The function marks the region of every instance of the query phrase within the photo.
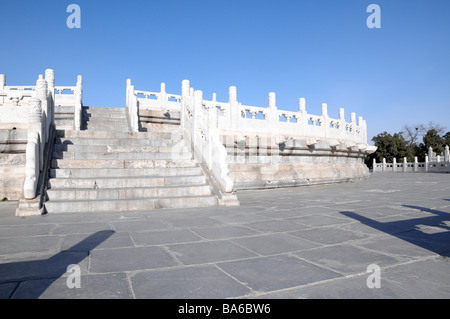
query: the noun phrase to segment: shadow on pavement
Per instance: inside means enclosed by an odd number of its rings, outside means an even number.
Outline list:
[[[450,214],[448,213],[418,206],[406,205],[402,206],[428,213],[433,215],[423,217],[387,222],[381,222],[365,217],[353,212],[347,211],[339,212],[348,217],[355,219],[363,224],[391,235],[433,252],[446,257],[450,256]]]
[[[52,283],[67,273],[67,267],[70,265],[78,264],[88,256],[89,252],[106,240],[115,233],[112,229],[94,233],[77,244],[66,250],[62,251],[47,259],[31,261],[15,262],[0,264],[0,284],[17,283],[16,288],[11,292],[9,296],[2,296],[5,298],[15,298],[14,294],[18,289],[21,282],[31,280],[41,280],[42,284],[34,286],[32,290],[25,291],[19,298],[32,299],[38,299]]]

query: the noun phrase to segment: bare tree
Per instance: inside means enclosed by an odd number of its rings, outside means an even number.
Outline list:
[[[411,150],[420,143],[423,139],[427,132],[433,129],[441,136],[445,134],[445,127],[439,124],[430,121],[427,125],[422,124],[412,125],[407,124],[403,126],[402,130],[400,133],[406,141]]]
[[[445,134],[445,127],[439,124],[435,123],[431,121],[430,121],[426,127],[426,131],[432,130],[433,129],[441,136]]]
[[[427,128],[423,124],[417,125],[411,125],[405,124],[407,125],[404,125],[401,132],[400,133],[403,137],[407,143],[410,148],[413,149],[414,145],[417,145],[418,140],[427,132]]]

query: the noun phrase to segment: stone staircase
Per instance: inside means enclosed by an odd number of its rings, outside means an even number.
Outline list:
[[[130,211],[169,208],[204,207],[217,205],[217,197],[213,194],[210,186],[199,165],[194,159],[189,147],[185,143],[180,129],[176,126],[172,129],[133,133],[129,132],[124,108],[84,107],[84,122],[81,131],[67,130],[58,130],[53,155],[47,194],[48,200],[45,204],[47,213]]]
[[[55,106],[55,116],[54,114],[55,127],[58,129],[70,129],[74,127],[74,111],[75,107],[73,106]]]

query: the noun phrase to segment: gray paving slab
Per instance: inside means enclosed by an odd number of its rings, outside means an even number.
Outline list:
[[[254,222],[259,222],[264,220],[268,220],[271,218],[269,217],[263,216],[259,214],[256,214],[251,212],[247,213],[243,213],[242,209],[239,213],[224,213],[220,215],[214,215],[213,218],[225,224],[238,224]]]
[[[185,229],[171,229],[169,230],[154,231],[144,232],[134,232],[130,233],[130,237],[131,236],[135,245],[140,246],[163,245],[179,243],[183,243],[200,241],[203,239],[197,235],[193,232],[189,230]]]
[[[67,283],[67,278],[59,278],[55,280],[47,279],[32,280],[23,282],[18,286],[11,297],[13,299],[37,299],[35,298],[49,299],[130,299],[134,297],[129,287],[128,280],[125,274],[121,273],[115,273],[113,274],[85,275],[80,278],[80,288],[68,288]]]
[[[194,216],[192,217],[171,218],[167,217],[165,218],[166,222],[172,226],[173,227],[195,227],[208,226],[221,225],[224,223],[218,220],[207,216],[203,217],[204,216],[196,217],[198,216]]]
[[[368,288],[366,283],[367,275],[358,275],[360,276],[348,277],[342,277],[313,285],[290,289],[286,289],[259,295],[258,298],[263,299],[370,299],[386,299],[405,298],[405,293],[392,283],[382,279],[381,287],[372,289]]]
[[[61,236],[31,236],[29,237],[22,237],[4,238],[0,238],[0,255],[14,254],[27,253],[35,253],[53,251],[51,252],[56,252],[60,246],[61,242],[63,240]]]
[[[23,218],[14,217],[17,202],[0,202],[0,298],[183,298],[352,298],[450,298],[449,258],[450,254],[450,177],[445,174],[378,174],[365,181],[355,183],[281,189],[244,191],[237,192],[242,206],[158,210],[121,213],[57,214]],[[79,264],[81,272],[81,289],[69,289],[66,284],[69,264]],[[381,287],[372,289],[367,286],[367,266],[378,264],[381,270]]]
[[[289,234],[301,238],[317,243],[325,245],[337,244],[340,243],[359,240],[370,237],[368,235],[360,233],[345,230],[334,227],[322,227],[318,228],[312,228],[293,232],[289,232]]]
[[[327,280],[341,276],[337,273],[310,263],[298,259],[287,255],[278,255],[280,256],[263,257],[225,263],[220,263],[218,266],[232,276],[252,289],[255,293],[283,289],[308,284],[312,282]]]
[[[391,255],[406,261],[414,260],[427,257],[436,256],[434,252],[414,244],[406,240],[397,237],[389,236],[381,237],[377,236],[373,237],[373,236],[366,239],[367,240],[358,241],[357,244],[360,247],[379,252],[384,254]]]
[[[126,220],[111,222],[113,229],[119,232],[122,231],[132,232],[139,231],[157,230],[166,229],[170,226],[160,220],[136,219],[134,220]]]
[[[60,248],[62,250],[75,250],[89,252],[94,249],[108,249],[115,248],[134,247],[135,245],[129,233],[127,232],[116,232],[112,231],[112,235],[107,240],[99,242],[95,237],[91,237],[90,234],[70,234],[65,236]]]
[[[319,264],[323,266],[345,275],[356,273],[366,272],[368,266],[372,264],[376,264],[382,267],[390,266],[400,262],[400,260],[390,255],[383,254],[347,244],[339,244],[337,245],[327,246],[296,252],[293,254],[299,257],[315,264]]]
[[[176,256],[176,258],[186,265],[209,263],[232,260],[243,259],[256,256],[256,254],[229,241],[219,240],[221,241],[213,241],[194,243],[167,245],[168,249]]]
[[[89,271],[92,273],[100,273],[121,272],[145,269],[165,268],[178,265],[177,261],[163,248],[151,246],[153,247],[140,247],[94,250],[90,255],[90,263]]]
[[[289,221],[312,227],[324,226],[335,225],[344,224],[352,222],[350,219],[341,218],[333,216],[315,215],[309,215],[305,216],[298,217],[292,218],[290,218]]]
[[[308,249],[321,246],[319,244],[293,236],[286,234],[266,234],[264,235],[234,239],[233,241],[241,246],[246,248],[258,254],[267,256],[272,255]]]
[[[11,283],[5,283],[1,284],[0,282],[0,299],[9,299],[12,295],[16,288],[19,284],[18,282],[15,282]]]
[[[448,280],[450,269],[450,263],[448,258],[439,257],[431,259],[420,260],[390,269],[390,270],[381,273],[381,285],[383,285],[383,280],[392,283],[392,285],[396,285],[398,290],[402,291],[403,298],[414,298],[418,299],[423,298],[430,298],[434,299],[439,298],[443,298],[448,299],[450,295],[450,285],[448,284]]]
[[[246,226],[259,231],[264,232],[282,232],[298,230],[307,228],[309,227],[305,225],[294,221],[281,220],[271,219],[257,222],[247,223],[244,225]]]
[[[105,230],[112,230],[111,226],[107,223],[101,222],[91,222],[89,223],[85,223],[63,224],[59,224],[55,226],[52,232],[53,235],[59,235],[80,234],[89,234]]]
[[[180,269],[162,270],[140,272],[130,276],[132,285],[136,298],[157,299],[200,299],[204,298],[213,299],[217,299],[238,297],[249,293],[250,289],[214,266],[208,265],[199,267],[185,267]]]
[[[2,238],[13,237],[40,236],[49,235],[55,226],[48,224],[44,224],[40,225],[20,225],[0,226],[0,235]]]
[[[192,231],[203,238],[209,240],[229,239],[250,236],[259,234],[260,232],[244,226],[238,226],[234,225],[232,226],[222,226],[208,227],[194,228]]]
[[[72,251],[62,251],[54,255],[41,255],[33,259],[27,258],[20,258],[8,261],[0,264],[0,283],[31,280],[36,280],[42,278],[50,278],[55,279],[65,275],[69,265],[76,264],[80,266],[80,271],[85,274],[87,270],[87,259],[88,255],[86,252]]]

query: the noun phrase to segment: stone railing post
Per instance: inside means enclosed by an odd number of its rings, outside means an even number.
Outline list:
[[[41,105],[41,100],[37,98],[33,98],[29,101],[28,126],[28,141],[26,149],[26,175],[24,185],[24,195],[25,199],[34,199],[36,196],[37,184],[39,177],[40,170],[43,170],[43,154],[42,131],[43,117]]]
[[[278,135],[278,131],[280,120],[279,115],[277,111],[276,100],[276,93],[272,92],[270,92],[268,96],[268,118],[270,130],[271,135],[276,136]]]
[[[5,74],[0,74],[0,92],[4,91],[5,85],[6,87],[6,78]],[[3,104],[4,102],[4,97],[0,96],[0,103]]]
[[[345,125],[346,127],[345,118],[345,109],[343,108],[339,108],[339,119],[340,127],[339,125],[340,136],[343,137],[345,136]]]
[[[128,78],[126,81],[126,104],[125,106],[128,119],[130,121],[129,125],[130,125],[131,132],[132,130],[131,123],[132,123],[131,116],[131,79]]]
[[[230,86],[229,89],[229,93],[230,115],[230,122],[229,127],[231,130],[238,131],[239,129],[239,123],[241,119],[241,112],[239,104],[237,100],[237,90],[236,86]]]
[[[54,123],[55,103],[55,71],[51,69],[46,69],[45,72],[45,80],[47,81],[49,96],[51,101],[50,102],[49,110],[49,114],[47,114],[47,118],[48,124]]]
[[[180,124],[182,128],[185,128],[186,104],[187,103],[188,103],[190,88],[190,81],[188,80],[183,80],[182,83],[182,92],[181,101],[180,120]]]
[[[450,160],[450,152],[449,147],[447,144],[445,147],[444,156],[444,160],[445,162],[449,162]]]
[[[126,107],[127,109],[130,105],[130,91],[131,83],[131,79],[128,78],[126,81]]]
[[[406,172],[407,170],[407,163],[408,165],[407,159],[408,158],[404,157],[403,162],[403,172]]]
[[[0,91],[3,91],[5,86],[6,86],[6,78],[5,74],[0,74]]]
[[[81,75],[78,75],[77,78],[76,88],[75,97],[74,121],[75,130],[79,130],[81,129],[82,117],[82,98],[83,92],[82,88],[83,84],[83,79]]]
[[[359,129],[360,132],[358,138],[358,143],[365,143],[364,132],[364,121],[362,116],[359,116],[358,119],[357,125]]]
[[[139,130],[139,118],[138,113],[139,115],[138,109],[139,107],[137,98],[135,94],[135,89],[133,85],[131,85],[131,79],[127,79],[126,98],[126,110],[128,117],[131,132],[138,132]]]
[[[397,170],[397,162],[396,158],[393,158],[392,166],[393,172],[396,172]]]
[[[44,125],[44,130],[41,135],[40,139],[43,145],[48,141],[49,131],[49,126],[51,122],[51,110],[49,110],[48,99],[47,100],[48,94],[48,85],[46,80],[45,80],[43,75],[39,75],[39,77],[36,83],[36,97],[41,101],[42,117],[42,122]]]
[[[322,103],[321,110],[321,115],[323,119],[323,130],[324,138],[329,138],[329,120],[327,108],[327,104],[326,103]]]
[[[307,115],[306,106],[306,99],[304,98],[299,98],[299,107],[298,114],[299,118],[297,120],[299,135],[304,135],[305,128]]]
[[[362,143],[368,144],[367,143],[367,124],[366,120],[363,120],[362,135]]]
[[[199,129],[199,123],[198,119],[202,114],[203,92],[200,90],[195,90],[194,95],[193,120],[193,130],[192,135],[193,133],[192,139],[194,144],[200,152],[202,156],[204,156],[201,143],[199,143],[200,139],[201,139]]]
[[[352,112],[351,115],[351,123],[352,131],[351,133],[352,137],[352,141],[356,142],[356,113]]]
[[[429,161],[433,162],[434,161],[433,154],[433,150],[431,146],[428,148],[428,155]]]
[[[414,159],[414,172],[418,172],[418,159],[416,156]]]
[[[166,85],[165,83],[161,83],[160,92],[158,99],[160,106],[163,110],[165,110],[167,105],[168,99],[167,101]]]
[[[429,168],[429,157],[427,154],[425,157],[425,171],[428,172]]]
[[[385,172],[386,170],[386,160],[387,159],[383,158],[382,163],[382,171]]]
[[[48,89],[52,95],[53,96],[54,96],[55,80],[55,71],[51,69],[46,69],[45,72],[45,80],[47,81]]]
[[[135,86],[131,84],[130,89],[131,97],[130,95],[131,103],[131,107],[130,109],[131,113],[130,118],[131,124],[131,128],[132,132],[138,132],[139,130],[139,102],[137,97],[135,93]]]
[[[377,171],[377,166],[376,163],[377,165],[376,158],[373,159],[373,160],[373,162],[372,171],[375,172]]]
[[[268,96],[268,106],[267,117],[269,132],[268,136],[269,138],[267,148],[267,152],[270,152],[271,156],[271,164],[272,166],[272,161],[275,157],[274,156],[279,154],[279,141],[280,135],[279,137],[280,131],[280,118],[276,104],[276,93],[270,92]],[[253,163],[257,163],[257,156],[254,156]],[[253,144],[256,142],[249,140],[249,144]]]
[[[207,153],[205,158],[207,163],[208,168],[211,170],[213,166],[213,157],[212,159],[213,152],[212,150],[214,146],[213,141],[217,136],[218,138],[217,131],[217,109],[214,104],[213,105],[207,106],[205,111],[207,112],[206,121],[207,121],[206,126],[207,124],[206,133],[206,141],[207,145],[206,150]]]

